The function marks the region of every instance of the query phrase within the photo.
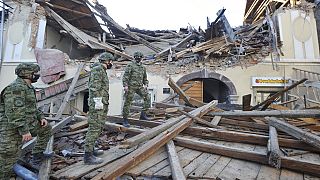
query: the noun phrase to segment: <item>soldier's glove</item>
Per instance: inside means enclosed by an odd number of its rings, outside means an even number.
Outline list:
[[[127,93],[128,91],[128,86],[124,86],[124,92]]]
[[[144,89],[147,90],[148,90],[148,85],[143,85]]]
[[[96,110],[100,110],[103,109],[102,97],[97,97],[93,98],[93,99],[95,103],[95,108]]]

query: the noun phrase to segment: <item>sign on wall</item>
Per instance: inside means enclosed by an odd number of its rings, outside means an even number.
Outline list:
[[[288,78],[284,79],[284,77],[252,77],[252,87],[275,87],[288,86],[292,84],[292,81]]]

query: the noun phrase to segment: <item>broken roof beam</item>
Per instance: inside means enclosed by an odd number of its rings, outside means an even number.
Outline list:
[[[87,17],[93,17],[93,14],[92,13],[90,14],[85,13],[80,11],[72,10],[72,9],[57,5],[54,5],[50,3],[46,2],[45,3],[45,4],[52,8],[58,9],[69,12],[76,14],[77,14]]]
[[[173,80],[170,76],[169,79],[168,84],[184,101],[189,105],[193,105],[191,106],[199,107],[203,105],[204,103],[188,96],[186,94]]]
[[[227,19],[224,14],[221,13],[225,10],[224,9],[220,9],[217,13],[217,16],[220,16],[220,19],[224,26],[224,29],[227,34],[228,34],[229,38],[231,41],[232,42],[236,41],[235,40],[235,36],[236,36]]]
[[[156,54],[157,58],[161,58],[159,57],[164,56],[168,54],[169,54],[170,49],[175,49],[181,47],[189,41],[196,35],[192,34],[189,35],[178,43],[160,52],[158,52],[157,56]]]
[[[100,43],[97,38],[95,38],[87,34],[75,27],[69,23],[56,13],[48,7],[46,7],[46,10],[50,16],[54,18],[62,27],[64,29],[75,39],[78,43],[87,45],[91,48],[94,49],[104,49],[110,52],[129,59],[133,59],[134,58],[130,56],[117,50],[111,46],[106,43]]]
[[[269,120],[269,125],[275,127],[280,130],[298,139],[299,140],[303,141],[315,147],[320,148],[320,137],[316,135],[303,130],[290,124],[280,120],[274,117],[268,117],[265,119]]]
[[[174,93],[170,95],[170,96],[160,102],[164,102],[165,103],[173,99],[178,96],[178,94],[174,92]],[[185,91],[184,92],[191,88],[196,84],[199,82],[197,81],[195,81],[189,84],[181,90]]]
[[[180,163],[178,155],[176,151],[176,149],[173,141],[171,139],[166,145],[168,156],[168,157],[170,164],[172,175],[171,175],[173,180],[186,180],[186,178],[184,174],[183,169]]]
[[[284,94],[286,92],[294,88],[300,84],[306,81],[307,79],[305,78],[303,79],[299,80],[301,81],[296,82],[293,84],[287,87],[280,91],[279,91],[270,97],[268,98],[264,101],[258,104],[250,109],[251,110],[257,109],[259,107],[263,105],[262,109],[260,110],[264,110],[267,109],[270,104],[277,98]]]
[[[259,117],[272,116],[277,117],[296,118],[319,118],[320,116],[320,110],[312,109],[308,109],[306,110],[280,110],[260,111],[233,111],[213,112],[207,114],[213,116],[233,117]]]
[[[113,26],[115,28],[127,35],[136,40],[147,47],[151,49],[157,53],[161,51],[162,49],[158,47],[153,45],[149,42],[133,33],[129,30],[122,27],[109,16],[107,12],[105,7],[97,2],[96,0],[95,2],[95,6],[94,6],[87,0],[86,1],[87,3],[98,12],[100,13],[98,14],[102,20],[107,21],[108,24]]]
[[[190,118],[184,118],[183,120],[169,128],[165,133],[162,133],[158,135],[144,144],[136,150],[128,155],[112,163],[108,164],[106,170],[102,172],[93,178],[93,180],[104,179],[113,179],[123,174],[130,169],[149,157],[157,151],[157,150],[168,142],[176,136],[186,128],[190,126],[192,123],[192,119]],[[216,103],[217,102],[212,102],[205,105],[202,107],[197,109],[197,113],[200,113],[202,109],[203,110],[209,110],[211,106],[215,105]]]
[[[203,142],[192,139],[186,138],[179,138],[174,138],[175,144],[180,146],[185,147],[203,152],[211,153],[229,157],[234,158],[250,161],[256,162],[262,164],[268,164],[268,160],[265,153],[257,152],[235,148],[225,146],[207,142]],[[316,164],[312,162],[297,160],[292,158],[286,157],[281,157],[281,167],[284,168],[313,175],[320,176],[320,164]]]
[[[175,44],[175,42],[170,40],[158,38],[159,37],[155,37],[140,33],[136,32],[133,33],[144,38],[148,40],[156,41],[163,42],[171,44]]]

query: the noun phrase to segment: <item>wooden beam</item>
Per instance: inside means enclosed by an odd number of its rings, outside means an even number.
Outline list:
[[[244,143],[265,146],[267,146],[269,138],[268,136],[252,134],[232,131],[224,130],[220,130],[208,128],[200,127],[189,127],[182,132],[183,134],[201,138],[206,139],[219,140],[231,142]],[[298,149],[318,153],[320,153],[320,149],[312,147],[305,143],[301,141],[291,139],[279,138],[279,144],[281,147],[288,148]],[[121,125],[116,124],[107,122],[105,126],[109,129],[112,129],[116,131],[122,132],[126,132],[135,135],[146,131],[145,129],[133,128],[135,127],[126,128]],[[139,122],[135,124],[139,127]]]
[[[176,118],[172,118],[168,120],[167,121],[167,122],[156,127],[155,127],[148,131],[140,134],[131,138],[127,139],[126,140],[122,142],[123,148],[130,148],[140,143],[150,139],[156,136],[162,132],[166,130],[176,124],[180,122],[186,118],[187,117],[183,115]],[[195,116],[197,116],[201,114],[202,110],[207,110],[210,108],[206,108],[217,104],[215,101],[196,109],[191,112],[190,113]]]
[[[93,14],[88,14],[80,11],[72,10],[72,9],[57,5],[54,5],[50,3],[46,2],[45,2],[47,5],[53,8],[58,9],[69,12],[76,14],[77,14],[89,17],[93,17]]]
[[[38,175],[39,180],[49,180],[49,174],[51,170],[51,165],[52,159],[50,158],[46,158],[48,159],[43,160],[40,167]],[[45,150],[46,153],[49,154],[53,152],[53,150],[54,136],[51,136],[48,143],[47,142],[47,146]],[[51,102],[50,107],[50,117],[52,117],[53,109],[53,102]]]
[[[228,147],[207,142],[203,142],[191,139],[183,138],[175,138],[175,143],[180,146],[185,147],[203,152],[211,153],[229,157],[234,158],[250,161],[256,162],[260,164],[268,164],[268,160],[266,154],[264,153],[257,152]],[[320,164],[317,164],[310,162],[298,160],[291,158],[286,157],[282,157],[281,160],[281,167],[284,168],[304,173],[311,174],[316,176],[320,176]]]
[[[178,43],[172,46],[171,46],[168,48],[158,53],[157,53],[156,57],[159,58],[162,56],[164,56],[168,54],[170,50],[171,49],[175,49],[180,47],[184,44],[188,42],[190,40],[196,35],[193,34],[191,34],[189,35],[182,40]]]
[[[251,94],[247,94],[247,95],[242,96],[242,100],[243,102],[242,105],[243,103],[242,108],[243,111],[247,111],[250,110],[251,106]]]
[[[179,109],[178,111],[187,116],[193,119],[198,123],[204,125],[205,125],[212,128],[220,129],[222,128],[215,125],[213,125],[213,124],[198,117],[194,116],[191,114]]]
[[[261,117],[272,116],[277,117],[296,118],[319,118],[320,116],[320,110],[310,109],[306,110],[281,110],[261,111],[229,111],[217,112],[213,112],[209,113],[209,115],[214,116],[233,117]]]
[[[279,146],[277,134],[277,130],[272,126],[270,126],[269,129],[269,138],[267,147],[268,151],[267,153],[268,159],[268,161],[269,165],[274,167],[279,168],[281,167],[281,152]]]
[[[220,116],[214,116],[213,120],[212,118],[211,124],[215,125],[216,127],[218,125],[222,117]]]
[[[187,90],[191,88],[196,84],[198,83],[198,81],[194,81],[196,82],[193,82],[189,84],[185,87],[181,90],[185,92],[187,91]],[[174,92],[174,93],[167,98],[161,101],[162,102],[166,103],[167,102],[176,97],[177,95],[178,97],[178,94]]]
[[[81,72],[85,64],[86,63],[81,63],[78,67],[78,68],[76,72],[73,77],[73,79],[69,88],[63,100],[55,117],[53,117],[57,120],[61,118],[62,114],[65,109],[66,105],[67,105],[72,94],[78,80]]]
[[[298,139],[299,140],[303,141],[315,147],[320,148],[320,137],[316,135],[305,131],[301,129],[290,124],[280,120],[274,117],[269,117],[271,118],[266,117],[267,120],[269,120],[269,125],[270,125]]]
[[[184,174],[183,169],[180,163],[179,158],[176,151],[174,143],[171,139],[166,145],[167,151],[168,152],[168,156],[170,164],[172,175],[171,175],[173,180],[186,180],[186,178]]]
[[[169,77],[168,85],[183,99],[186,103],[193,106],[198,107],[202,106],[204,103],[197,100],[186,95],[186,93],[175,83],[171,77]]]
[[[104,179],[113,179],[125,173],[125,172],[141,162],[152,155],[154,153],[161,147],[172,139],[178,134],[193,123],[191,118],[184,118],[184,119],[170,128],[165,132],[158,135],[144,144],[136,150],[128,155],[114,162],[107,165],[106,171],[102,172],[93,178],[93,180]],[[198,111],[202,109],[210,109],[211,106],[215,105],[215,102],[211,102],[201,108],[198,108]]]

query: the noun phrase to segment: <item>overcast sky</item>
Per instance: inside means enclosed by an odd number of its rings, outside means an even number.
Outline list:
[[[128,24],[132,27],[149,30],[177,30],[181,27],[187,27],[189,23],[197,29],[200,25],[202,29],[206,29],[206,17],[209,17],[211,23],[217,16],[216,14],[219,9],[226,8],[225,14],[232,27],[242,25],[246,1],[247,0],[156,0],[99,0],[99,3],[104,5],[107,9],[109,15],[124,28]]]

